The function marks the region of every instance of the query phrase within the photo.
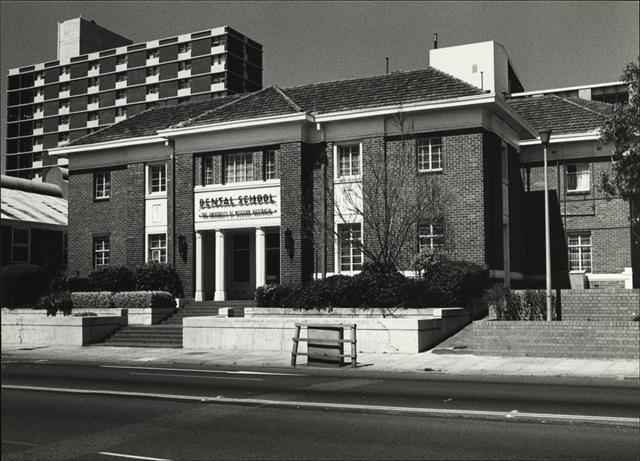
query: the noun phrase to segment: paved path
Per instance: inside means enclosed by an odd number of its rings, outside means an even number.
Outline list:
[[[467,375],[539,376],[556,376],[624,379],[640,379],[640,363],[632,360],[611,360],[483,356],[468,354],[438,354],[431,352],[413,354],[358,354],[359,369],[364,371],[424,372]],[[2,361],[63,361],[81,363],[190,365],[203,366],[290,367],[290,352],[254,352],[220,351],[189,349],[145,348],[94,346],[44,346],[2,345]]]

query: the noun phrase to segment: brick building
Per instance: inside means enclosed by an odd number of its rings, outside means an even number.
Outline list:
[[[66,144],[87,134],[159,105],[173,105],[190,100],[194,101],[257,90],[262,87],[262,45],[226,26],[135,44],[130,40],[82,18],[74,18],[58,24],[58,55],[56,60],[8,70],[6,155],[4,159],[6,175],[30,179],[43,177],[51,165],[66,165],[66,159],[49,157],[48,150]]]
[[[523,88],[504,48],[493,41],[433,51],[431,68],[386,75],[285,88],[272,86],[253,93],[153,109],[52,151],[52,155],[69,157],[69,269],[83,274],[106,265],[136,266],[152,259],[174,265],[182,278],[186,296],[197,299],[251,299],[256,286],[271,282],[299,282],[333,274],[358,273],[364,260],[359,244],[376,249],[376,236],[370,221],[381,203],[378,179],[382,171],[414,193],[401,197],[414,201],[423,196],[420,192],[435,187],[446,197],[438,213],[426,214],[412,227],[397,259],[399,270],[410,271],[412,258],[423,248],[445,247],[455,258],[487,265],[493,278],[521,285],[538,272],[530,270],[527,236],[530,216],[520,160],[522,140],[534,140],[538,134],[532,124],[504,96]]]

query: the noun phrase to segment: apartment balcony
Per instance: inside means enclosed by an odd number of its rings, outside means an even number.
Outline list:
[[[90,128],[99,126],[99,119],[96,119],[92,120],[88,120],[86,126]]]
[[[157,75],[151,75],[146,77],[146,82],[147,84],[154,83],[158,83],[159,81],[159,74],[155,74]]]
[[[34,103],[44,102],[44,96],[43,94],[39,94],[34,96]]]
[[[115,105],[118,106],[126,105],[127,103],[127,99],[126,97],[124,98],[119,98],[115,100]]]
[[[224,62],[220,63],[212,64],[211,67],[210,71],[213,73],[224,72],[226,69],[226,62]]]
[[[226,89],[226,83],[224,82],[220,82],[218,83],[212,83],[210,89],[210,91],[215,92],[222,91]]]
[[[98,93],[99,91],[99,85],[94,85],[96,86],[89,86],[87,90],[88,95],[89,94]]]
[[[32,168],[42,168],[43,166],[43,162],[42,160],[32,161]]]
[[[66,107],[60,107],[58,111],[58,115],[66,115],[70,113],[70,109],[69,106],[64,106]]]
[[[58,97],[61,98],[66,98],[70,97],[70,90],[66,90],[64,91],[60,91]]]
[[[191,69],[187,69],[185,70],[179,70],[178,73],[178,78],[187,78],[191,76]]]
[[[34,136],[38,135],[42,135],[44,133],[44,129],[41,127],[39,128],[34,128],[32,133]]]
[[[44,78],[36,78],[34,82],[34,86],[42,86],[46,83],[45,82]]]
[[[87,110],[95,110],[99,109],[99,104],[100,103],[97,102],[93,103],[87,104]]]
[[[59,77],[59,81],[61,82],[65,81],[69,81],[70,79],[70,74],[68,73],[64,73],[66,74],[60,74]]]
[[[37,144],[33,144],[32,149],[32,151],[36,152],[44,150],[43,149],[43,144],[41,143]]]
[[[127,116],[125,115],[121,115],[119,116],[115,116],[115,123],[117,123],[123,121],[127,119]]]
[[[226,46],[224,45],[219,45],[215,46],[212,46],[211,49],[211,54],[223,53],[226,52]]]
[[[59,124],[58,127],[58,131],[68,131],[70,127],[69,123],[65,123],[67,124]]]
[[[177,96],[180,97],[187,96],[191,95],[191,88],[183,88],[177,90]]]
[[[115,88],[118,89],[122,89],[127,87],[127,81],[125,80],[123,81],[116,81],[115,84]]]
[[[34,119],[40,119],[44,117],[44,111],[42,110],[40,111],[34,111],[33,116]]]
[[[155,92],[157,93],[154,93],[146,94],[145,101],[147,102],[151,101],[155,101],[159,100],[159,93]]]
[[[186,59],[190,59],[191,57],[191,50],[186,51],[181,53],[178,53],[178,59],[181,60]]]
[[[88,72],[88,77],[94,77],[99,75],[100,73],[100,69],[98,68],[94,68],[96,69],[89,69]]]
[[[117,64],[115,68],[116,73],[117,72],[122,71],[126,71],[127,69],[127,63],[122,63],[124,64]]]
[[[159,57],[150,57],[152,58],[147,58],[146,63],[147,66],[158,65],[159,63]]]

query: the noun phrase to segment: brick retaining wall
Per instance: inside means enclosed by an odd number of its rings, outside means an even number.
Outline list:
[[[471,335],[467,334],[465,338],[469,353],[480,355],[523,356],[610,359],[640,359],[640,322],[622,321],[573,321],[551,322],[516,321],[475,321],[472,327]]]
[[[584,320],[601,321],[627,321],[632,320],[634,316],[640,314],[640,289],[591,289],[587,290],[561,290],[561,311],[563,320],[578,321]]]

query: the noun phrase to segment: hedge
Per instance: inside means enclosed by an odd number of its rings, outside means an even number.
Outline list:
[[[71,293],[71,298],[74,308],[97,309],[105,309],[114,307],[113,302],[113,293],[109,291],[101,291],[99,292],[81,292]]]
[[[91,272],[88,277],[90,284],[91,290],[99,292],[104,291],[118,292],[127,291],[131,291],[135,289],[135,283],[133,273],[126,267],[120,266],[111,266]]]
[[[37,265],[27,264],[15,264],[3,267],[1,273],[1,303],[2,307],[14,308],[21,307],[32,307],[36,306],[40,297],[46,292],[49,281],[49,277],[43,269]]]
[[[175,308],[176,306],[175,300],[170,293],[162,291],[138,291],[134,292],[122,292],[113,294],[113,306],[120,309],[145,308]]]
[[[156,262],[152,262],[135,268],[134,275],[135,287],[136,291],[161,291],[168,292],[175,297],[183,297],[183,289],[180,278],[174,267]]]

